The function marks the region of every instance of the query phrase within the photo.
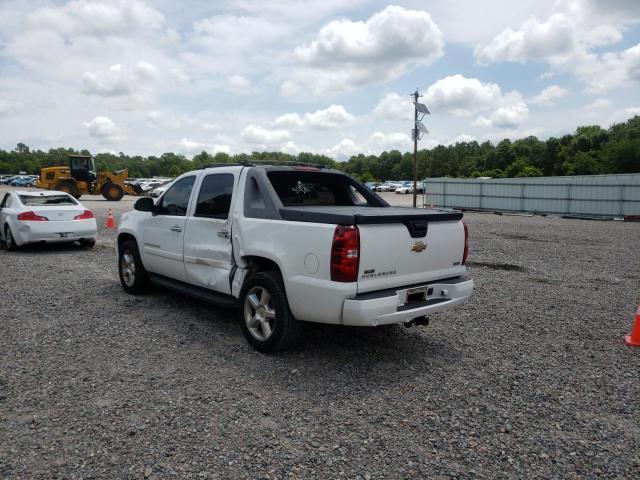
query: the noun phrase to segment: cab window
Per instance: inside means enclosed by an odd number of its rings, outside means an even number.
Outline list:
[[[157,215],[162,215],[185,216],[188,208],[189,200],[195,180],[195,176],[188,176],[179,180],[170,187],[162,198],[157,210]]]
[[[234,178],[233,174],[212,174],[205,177],[200,188],[196,210],[194,216],[212,218],[227,219],[230,208],[234,182]]]

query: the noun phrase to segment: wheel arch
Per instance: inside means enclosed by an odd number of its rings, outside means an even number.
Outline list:
[[[119,254],[121,247],[124,243],[125,242],[130,240],[136,242],[136,245],[138,245],[138,250],[140,250],[140,246],[139,246],[136,238],[133,234],[126,232],[120,232],[117,238],[117,251]]]
[[[284,279],[281,267],[275,260],[265,257],[257,255],[248,255],[243,257],[242,257],[248,267],[248,269],[251,274],[263,271],[274,271],[278,273]]]

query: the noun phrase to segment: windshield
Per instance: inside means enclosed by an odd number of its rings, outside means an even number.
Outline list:
[[[346,176],[327,172],[319,172],[297,171],[271,171],[267,175],[280,200],[284,206],[383,206],[376,197],[365,187]]]
[[[24,206],[36,206],[59,205],[77,205],[77,202],[71,196],[65,195],[44,195],[40,196],[30,195],[19,195],[20,200]]]

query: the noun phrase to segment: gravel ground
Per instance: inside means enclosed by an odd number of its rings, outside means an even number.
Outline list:
[[[126,295],[119,286],[110,234],[101,229],[99,243],[92,252],[71,246],[31,247],[17,253],[0,252],[0,478],[450,478],[583,478],[587,477],[636,478],[640,467],[640,349],[626,348],[621,337],[629,332],[640,293],[640,261],[637,256],[640,224],[467,214],[472,243],[470,272],[477,284],[472,302],[454,311],[432,317],[431,327],[364,329],[311,325],[298,349],[273,356],[258,354],[246,344],[231,310],[220,309],[162,290],[140,298]],[[103,225],[109,203],[82,199]],[[116,215],[131,204],[117,204]]]

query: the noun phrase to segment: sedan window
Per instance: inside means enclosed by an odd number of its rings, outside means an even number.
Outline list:
[[[38,196],[34,195],[19,195],[20,200],[23,205],[28,206],[35,206],[58,205],[77,205],[77,203],[73,197],[66,195],[42,195]]]

